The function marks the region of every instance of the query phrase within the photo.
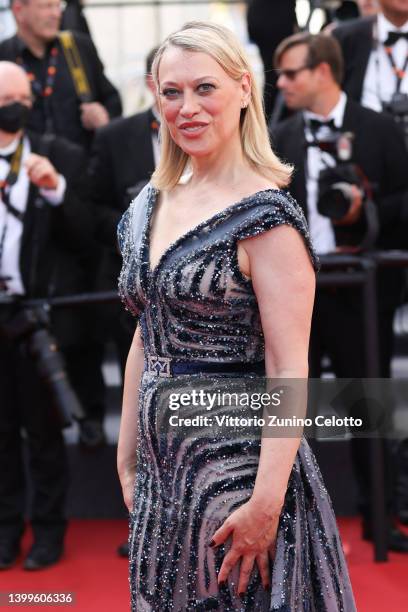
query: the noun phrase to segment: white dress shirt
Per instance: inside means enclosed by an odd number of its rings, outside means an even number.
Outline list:
[[[15,295],[24,295],[25,291],[19,264],[20,259],[21,243],[23,232],[23,222],[8,211],[0,196],[0,239],[3,234],[6,225],[6,230],[0,264],[0,277],[11,277],[6,283],[7,293]],[[25,168],[25,164],[31,152],[29,140],[25,137],[23,141],[23,147],[20,171],[16,182],[12,187],[10,193],[10,204],[23,214],[26,209],[29,190],[29,179]],[[63,202],[66,188],[66,182],[64,177],[59,175],[58,187],[54,190],[40,189],[40,193],[50,205],[57,206]],[[15,153],[20,139],[18,138],[5,148],[0,148],[0,155],[9,155]],[[8,175],[10,164],[0,157],[0,180],[4,180]]]
[[[378,112],[383,110],[382,102],[388,103],[391,99],[396,90],[397,84],[397,79],[394,73],[389,59],[385,51],[383,43],[387,40],[389,33],[397,31],[404,32],[408,32],[408,21],[400,28],[396,28],[393,24],[388,21],[382,13],[379,13],[377,17],[376,29],[377,41],[370,55],[363,84],[361,104]],[[399,69],[403,68],[408,52],[408,41],[402,38],[392,46],[392,54],[396,65]],[[406,75],[401,82],[400,93],[408,94],[408,78]]]
[[[335,236],[332,224],[329,218],[322,215],[317,211],[318,189],[318,179],[321,170],[328,167],[335,167],[336,161],[332,155],[327,152],[322,151],[317,147],[308,147],[306,157],[306,186],[309,230],[315,249],[318,254],[324,254],[335,251],[336,245]],[[316,119],[320,121],[328,121],[333,119],[336,128],[342,128],[347,97],[345,93],[341,92],[338,102],[327,117],[320,116],[309,111],[304,111],[305,127],[305,137],[308,142],[313,142],[315,139],[308,125],[309,119]],[[323,140],[330,134],[330,128],[323,127],[314,135]]]

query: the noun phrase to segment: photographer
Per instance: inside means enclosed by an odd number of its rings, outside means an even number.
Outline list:
[[[345,64],[343,87],[349,97],[378,112],[387,111],[401,126],[408,144],[408,78],[407,74],[408,62],[408,0],[378,0],[380,9],[377,15],[368,16],[343,25],[332,31],[341,46]]]
[[[311,236],[318,253],[324,254],[342,251],[357,253],[368,248],[390,248],[398,246],[395,228],[400,227],[408,186],[408,156],[400,131],[391,118],[364,108],[347,97],[341,90],[343,63],[340,46],[334,38],[322,34],[315,36],[303,32],[287,39],[277,49],[275,58],[279,73],[278,83],[288,107],[301,112],[281,123],[273,133],[273,143],[279,155],[294,165],[296,171],[291,187],[292,195],[303,205],[308,218]],[[313,378],[320,376],[322,356],[328,353],[336,376],[344,378],[366,377],[362,303],[359,289],[338,288],[317,290],[311,333],[310,374]],[[379,279],[379,331],[381,376],[389,377],[393,335],[392,323],[400,289],[400,277],[387,270]],[[370,470],[367,440],[354,438],[352,442],[353,465],[360,485],[364,537],[371,538],[370,485]],[[393,526],[390,487],[387,501],[390,520],[388,538],[389,549],[408,552],[408,539]]]
[[[77,195],[83,188],[84,155],[77,145],[53,137],[34,135],[23,130],[32,105],[30,83],[25,71],[14,63],[0,62],[0,275],[1,279],[0,314],[0,397],[0,569],[7,569],[16,561],[24,528],[25,500],[26,489],[22,452],[22,430],[25,434],[32,494],[31,523],[33,528],[34,542],[24,563],[24,568],[30,570],[40,569],[58,561],[62,553],[66,521],[64,517],[64,503],[67,487],[67,462],[61,427],[61,415],[55,408],[55,394],[50,393],[50,387],[61,389],[61,382],[50,381],[49,362],[56,359],[56,346],[44,327],[44,313],[39,315],[40,323],[29,330],[29,322],[38,315],[24,307],[24,299],[74,293],[81,285],[81,257],[88,244],[91,233],[91,217],[85,204]],[[61,346],[67,347],[81,336],[74,312],[59,310],[52,317],[52,330]],[[63,379],[65,374],[61,369],[56,378]]]

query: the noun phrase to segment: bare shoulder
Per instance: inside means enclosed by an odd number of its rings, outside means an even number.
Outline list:
[[[258,174],[254,174],[245,181],[247,190],[250,191],[250,190],[254,193],[261,191],[265,191],[269,189],[273,190],[277,190],[280,188],[278,184],[274,182],[264,176]]]

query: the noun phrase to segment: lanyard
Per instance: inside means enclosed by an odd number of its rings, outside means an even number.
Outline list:
[[[4,248],[8,226],[8,215],[11,214],[22,222],[23,220],[24,214],[13,206],[10,201],[11,189],[17,181],[21,166],[23,147],[23,139],[21,139],[15,152],[11,160],[9,172],[4,180],[0,182],[0,193],[2,201],[6,209],[6,213],[5,220],[0,238],[0,269],[1,271]]]
[[[399,93],[404,78],[408,67],[408,51],[403,66],[400,70],[396,65],[394,57],[392,53],[392,48],[381,44],[378,35],[378,23],[376,19],[373,24],[373,47],[375,54],[376,80],[376,93],[379,102],[382,108],[384,103],[382,96],[381,89],[381,71],[379,53],[380,46],[383,46],[387,57],[391,65],[391,67],[397,79],[396,91],[393,93]]]
[[[59,52],[57,44],[55,43],[50,50],[49,55],[46,76],[44,85],[28,67],[21,56],[17,58],[16,62],[24,68],[30,81],[32,90],[34,95],[46,98],[52,95],[54,89],[55,79],[57,72],[57,65]]]
[[[55,80],[57,72],[57,66],[59,51],[56,41],[52,47],[49,53],[48,63],[46,71],[45,81],[44,85],[35,75],[26,64],[21,56],[17,57],[16,61],[26,72],[30,82],[33,96],[43,98],[44,102],[44,107],[46,126],[46,132],[53,132],[53,122],[50,104],[50,98],[54,91]]]
[[[396,64],[392,52],[392,47],[384,46],[384,50],[385,48],[386,55],[389,60],[392,69],[397,79],[396,89],[395,93],[399,93],[401,88],[402,82],[405,76],[408,65],[408,51],[404,61],[403,68],[399,69]]]

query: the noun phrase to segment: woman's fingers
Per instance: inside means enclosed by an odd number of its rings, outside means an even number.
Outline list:
[[[239,596],[245,594],[253,567],[255,559],[255,555],[244,555],[241,561],[239,578],[237,592]]]
[[[271,545],[270,546],[268,550],[271,561],[273,562],[274,558],[275,558],[276,548],[276,537],[275,539]]]
[[[256,556],[256,561],[259,571],[261,578],[262,584],[265,589],[270,589],[270,575],[269,558],[268,551],[264,552]]]
[[[270,579],[270,568],[268,551],[265,551],[257,555],[246,555],[242,556],[241,560],[237,592],[238,595],[244,595],[247,589],[254,566],[255,560],[258,567],[263,587],[267,590],[270,590],[271,586]],[[229,574],[238,561],[241,555],[232,548],[225,557],[218,576],[218,582],[219,584],[227,580]]]
[[[222,583],[226,581],[230,572],[236,564],[240,558],[240,554],[233,549],[235,548],[231,548],[224,558],[218,576],[218,584]]]
[[[228,522],[228,518],[223,524],[213,535],[210,544],[211,547],[217,546],[225,542],[231,533],[233,529],[232,525]]]

